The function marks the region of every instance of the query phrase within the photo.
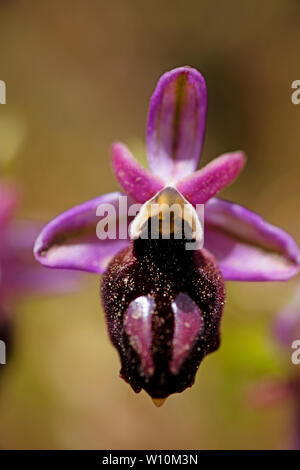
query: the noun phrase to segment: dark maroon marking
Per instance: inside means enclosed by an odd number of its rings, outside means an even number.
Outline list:
[[[184,100],[185,91],[185,87],[188,80],[187,74],[182,74],[176,79],[175,86],[175,95],[176,99],[175,104],[175,108],[173,124],[173,128],[172,149],[171,154],[173,160],[176,160],[177,150],[178,152],[179,141],[180,135],[179,131],[180,121],[182,113],[182,108]]]
[[[143,387],[152,398],[164,398],[173,393],[180,392],[193,384],[198,367],[205,356],[219,347],[220,340],[219,331],[225,296],[223,279],[212,255],[206,251],[186,251],[185,246],[186,240],[165,240],[137,239],[115,257],[103,278],[101,292],[108,330],[112,342],[119,353],[122,365],[121,375],[138,393]],[[150,378],[141,373],[141,357],[131,345],[124,324],[124,318],[130,302],[141,296],[151,296],[156,304],[152,316],[152,357],[155,368],[154,373]],[[187,294],[199,308],[202,314],[204,323],[204,334],[199,334],[194,343],[191,345],[178,374],[173,374],[170,370],[170,364],[172,360],[174,331],[174,314],[171,306],[180,292]]]
[[[155,306],[153,298],[146,296],[141,296],[132,301],[129,305],[124,317],[125,330],[129,340],[130,345],[139,356],[141,364],[141,373],[148,377],[154,374],[154,366],[151,347],[152,347],[152,316],[154,312]]]
[[[170,305],[174,315],[174,333],[172,343],[173,350],[172,357],[170,364],[170,371],[174,374],[178,374],[186,358],[188,358],[189,353],[199,335],[203,334],[204,330],[204,319],[200,309],[186,293],[179,293],[175,299]]]

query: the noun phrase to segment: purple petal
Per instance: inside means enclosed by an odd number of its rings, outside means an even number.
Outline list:
[[[150,170],[161,177],[166,181],[176,181],[191,173],[197,168],[204,137],[206,115],[207,97],[205,80],[197,70],[187,66],[177,68],[166,73],[161,77],[151,98],[149,110],[147,130],[147,148]]]
[[[31,263],[27,264],[23,262],[14,264],[15,263],[5,264],[2,265],[3,281],[0,287],[0,292],[1,300],[9,298],[10,301],[15,300],[21,296],[31,294],[35,295],[40,294],[64,293],[76,290],[82,284],[82,279],[78,273],[63,270],[57,271],[47,269],[37,264],[32,258]]]
[[[286,347],[291,348],[291,345],[294,340],[300,338],[300,287],[298,283],[292,299],[282,310],[280,310],[277,314],[273,323],[273,332],[278,341],[281,345]]]
[[[116,192],[100,196],[81,205],[75,207],[60,215],[50,222],[41,232],[35,243],[34,252],[36,259],[45,266],[56,268],[61,268],[74,269],[97,273],[103,273],[112,258],[129,243],[127,221],[127,211],[119,215],[119,197],[124,196],[120,193]],[[102,218],[96,215],[97,208],[109,204],[115,211],[116,216],[119,217],[115,232],[116,239],[109,238],[101,240],[97,237],[96,228],[100,220],[104,220],[107,216],[107,213]],[[119,239],[119,229],[123,232],[124,239]],[[128,197],[127,199],[128,207],[132,202]],[[113,213],[111,219],[115,218]]]
[[[49,270],[37,264],[32,253],[32,247],[41,227],[40,223],[24,220],[12,221],[6,228],[3,243],[3,249],[0,257],[1,271],[0,296],[1,300],[6,299],[15,300],[17,297],[26,293],[50,293],[54,292],[59,293],[77,289],[83,276],[78,273],[57,271]]]
[[[154,196],[159,191],[163,188],[164,182],[159,178],[153,175],[136,161],[126,146],[120,143],[115,143],[112,147],[112,160],[114,172],[120,184],[126,193],[132,197],[137,203],[143,203]]]
[[[154,366],[151,349],[152,343],[152,316],[154,312],[155,304],[153,299],[145,296],[141,296],[132,301],[129,305],[124,318],[125,331],[128,336],[130,344],[138,355],[141,361],[141,366],[144,374],[148,377],[152,376],[154,373]]]
[[[190,353],[197,337],[204,332],[204,320],[200,309],[187,294],[179,293],[171,305],[172,310],[174,314],[174,334],[172,343],[173,347],[172,359],[170,365],[170,369],[173,374],[178,374],[183,363]]]
[[[203,204],[228,185],[231,184],[241,171],[245,163],[245,156],[242,151],[225,154],[217,158],[200,170],[182,180],[177,184],[177,188],[186,199],[194,205]]]
[[[226,280],[253,281],[276,281],[287,280],[296,274],[299,269],[300,256],[298,247],[292,237],[283,230],[268,223],[260,216],[239,205],[224,200],[213,198],[205,205],[205,228],[204,247],[214,255]]]
[[[290,350],[292,342],[296,339],[300,338],[300,304],[297,306],[295,305],[288,307],[278,314],[274,321],[273,330],[275,336],[282,346],[288,347]]]

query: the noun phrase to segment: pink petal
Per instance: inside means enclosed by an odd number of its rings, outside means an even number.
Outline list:
[[[161,77],[151,98],[149,110],[147,130],[147,148],[150,170],[168,181],[173,182],[191,173],[197,168],[204,137],[207,101],[206,86],[203,76],[195,69],[186,66],[177,68],[166,73]]]
[[[132,301],[129,305],[124,318],[125,331],[128,336],[130,344],[138,355],[141,361],[141,366],[144,374],[148,377],[152,376],[154,373],[154,365],[151,348],[152,344],[152,315],[154,314],[155,304],[152,298],[145,296],[141,296]]]
[[[172,343],[173,349],[172,359],[170,365],[170,369],[173,374],[178,374],[183,363],[189,355],[197,337],[204,332],[204,320],[200,309],[187,294],[179,293],[171,305],[174,316],[174,334]]]
[[[112,162],[115,175],[125,192],[133,198],[137,203],[143,203],[154,196],[159,191],[163,188],[164,182],[159,178],[153,175],[136,161],[126,146],[120,143],[115,143],[112,147]]]
[[[291,346],[294,340],[300,338],[300,285],[297,284],[292,300],[281,309],[277,314],[273,322],[273,333],[276,338],[281,345],[287,348],[291,352]]]
[[[300,254],[297,245],[291,236],[281,229],[269,224],[260,216],[239,205],[224,200],[213,198],[205,205],[205,224],[204,247],[214,255],[226,280],[253,281],[281,281],[289,279],[299,271]]]
[[[243,152],[235,152],[231,153],[225,154],[215,159],[207,165],[193,174],[180,181],[177,185],[177,188],[186,199],[193,205],[202,204],[206,202],[224,188],[233,182],[243,168],[246,160]]]
[[[37,260],[45,266],[56,268],[61,268],[74,269],[97,273],[103,273],[112,258],[129,243],[127,225],[127,212],[117,219],[116,234],[118,238],[119,227],[125,235],[123,239],[108,239],[101,240],[97,237],[96,230],[97,225],[102,218],[96,215],[97,208],[101,205],[109,204],[114,208],[118,218],[119,198],[122,194],[117,192],[103,195],[71,209],[55,218],[44,227],[36,241],[34,249],[34,253]],[[128,197],[128,207],[132,202]],[[132,220],[128,219],[128,223]]]
[[[283,402],[293,397],[293,389],[290,383],[276,379],[266,379],[262,381],[252,385],[247,391],[247,400],[249,403],[251,405],[258,408],[264,408],[267,406],[273,406]]]
[[[26,220],[20,220],[12,222],[6,227],[2,253],[0,259],[1,269],[0,298],[15,300],[18,296],[30,293],[42,293],[42,294],[55,292],[57,293],[71,291],[79,287],[82,280],[82,275],[74,272],[56,271],[47,269],[39,265],[34,258],[32,251],[32,247],[36,238],[39,233],[41,228],[41,224],[37,222]]]

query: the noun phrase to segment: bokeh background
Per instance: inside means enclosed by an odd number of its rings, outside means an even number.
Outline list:
[[[282,226],[300,242],[299,205],[299,151],[300,107],[291,103],[291,83],[300,77],[299,55],[300,39],[300,2],[296,0],[274,0],[270,2],[229,0],[225,2],[207,0],[165,1],[128,0],[124,1],[32,0],[0,0],[0,78],[7,83],[7,105],[0,105],[0,153],[2,177],[18,182],[24,195],[17,215],[47,221],[58,213],[95,196],[119,188],[110,168],[109,147],[114,140],[124,140],[140,159],[144,158],[144,136],[148,102],[156,82],[162,73],[177,66],[188,64],[198,68],[205,76],[208,88],[208,120],[202,163],[226,151],[244,149],[249,161],[241,177],[222,195],[261,213],[272,223]],[[144,392],[137,395],[118,377],[119,360],[108,339],[98,294],[100,278],[86,275],[82,289],[71,294],[26,298],[15,311],[16,334],[14,355],[5,370],[0,390],[0,447],[8,449],[92,449],[182,449],[287,448],[291,446],[294,404],[286,400],[276,406],[257,408],[249,398],[249,388],[263,379],[286,377],[291,371],[290,356],[281,352],[272,337],[270,326],[274,313],[288,301],[298,280],[287,283],[261,284],[228,283],[228,299],[222,326],[222,345],[219,351],[205,359],[199,370],[195,386],[182,394],[170,397],[162,408],[156,409]]]

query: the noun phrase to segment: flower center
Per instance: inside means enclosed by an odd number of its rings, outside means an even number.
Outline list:
[[[130,226],[130,238],[134,240],[139,238],[156,240],[159,239],[184,239],[190,242],[186,249],[200,249],[203,245],[203,206],[197,208],[198,212],[194,208],[174,186],[166,186],[153,197],[144,204]]]

